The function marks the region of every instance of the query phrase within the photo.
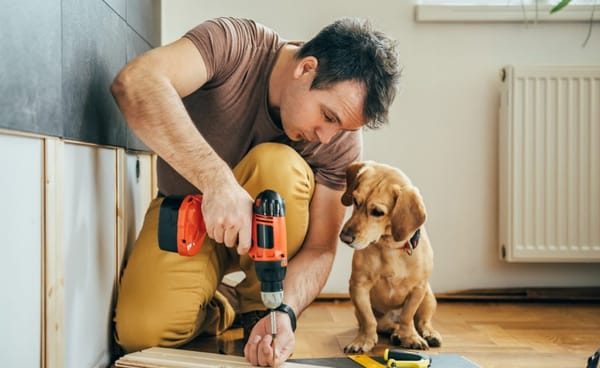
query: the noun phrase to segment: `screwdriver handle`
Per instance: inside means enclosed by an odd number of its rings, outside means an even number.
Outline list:
[[[384,354],[384,360],[389,360],[391,359],[399,361],[413,361],[428,360],[431,358],[427,355],[422,353],[415,352],[411,352],[391,349],[385,349]]]

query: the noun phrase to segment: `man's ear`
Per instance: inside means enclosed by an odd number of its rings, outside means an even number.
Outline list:
[[[346,188],[345,192],[342,196],[341,200],[343,205],[348,206],[352,205],[353,201],[353,197],[352,195],[353,191],[357,188],[358,184],[358,174],[361,169],[365,166],[365,162],[356,161],[352,163],[347,167],[346,172]]]
[[[307,73],[314,72],[317,70],[318,64],[318,59],[313,56],[308,56],[301,58],[294,71],[294,77],[299,78],[303,75]]]

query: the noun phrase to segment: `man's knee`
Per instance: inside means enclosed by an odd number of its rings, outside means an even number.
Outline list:
[[[192,338],[193,329],[190,323],[187,327],[177,328],[175,320],[181,320],[175,316],[154,315],[138,311],[133,311],[129,313],[120,311],[115,322],[115,340],[121,347],[127,353],[155,346],[174,347],[181,345]]]
[[[157,346],[168,347],[176,347],[188,342],[200,333],[212,335],[219,335],[228,329],[233,323],[235,316],[235,312],[223,295],[217,291],[213,298],[204,306],[194,303],[187,308],[162,306],[146,308],[138,305],[133,308],[118,308],[115,320],[115,341],[127,352],[137,351],[145,348]]]
[[[235,168],[234,173],[237,179],[250,195],[254,197],[264,190],[269,189],[278,192],[285,201],[285,206],[288,242],[288,254],[293,255],[302,243],[308,228],[310,203],[313,195],[315,186],[314,175],[310,166],[294,149],[286,145],[277,143],[263,143],[253,148]]]
[[[276,190],[282,195],[287,193],[294,194],[294,197],[298,198],[298,194],[304,194],[309,200],[312,195],[314,188],[314,176],[312,170],[306,161],[292,148],[286,145],[278,143],[264,143],[254,147],[244,158],[234,171],[239,180],[242,185],[248,181],[252,181],[254,186],[269,188]]]

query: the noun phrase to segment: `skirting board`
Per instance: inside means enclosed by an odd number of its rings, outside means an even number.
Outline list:
[[[177,349],[165,348],[150,348],[141,351],[127,354],[115,362],[115,368],[206,368],[210,367],[231,368],[254,367],[242,357]],[[306,368],[325,367],[298,363],[286,362],[280,368]]]
[[[475,289],[460,290],[443,293],[436,293],[435,295],[438,301],[445,300],[452,300],[473,301],[477,300],[484,301],[543,301],[566,302],[580,301],[581,302],[596,302],[600,301],[600,287],[559,287],[551,288],[529,287],[519,287],[521,288]]]
[[[434,293],[438,301],[450,300],[463,301],[514,301],[512,302],[527,301],[580,302],[596,302],[600,301],[600,286],[596,287],[530,287],[496,288],[468,289]],[[350,300],[349,294],[338,293],[328,293],[326,294],[320,294],[317,299],[322,300]]]

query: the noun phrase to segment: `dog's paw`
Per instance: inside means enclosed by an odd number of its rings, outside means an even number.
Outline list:
[[[429,334],[424,334],[423,337],[427,342],[429,346],[429,347],[434,348],[440,347],[442,344],[442,340],[441,336],[437,331],[433,330],[428,333]]]
[[[392,334],[390,337],[390,342],[394,345],[399,346],[403,348],[417,350],[426,350],[430,348],[427,341],[417,334],[413,334],[408,336],[400,336],[397,334]]]
[[[359,335],[349,344],[344,347],[344,353],[364,353],[368,352],[373,349],[373,348],[377,343],[378,339],[377,335],[371,337],[364,335]]]

